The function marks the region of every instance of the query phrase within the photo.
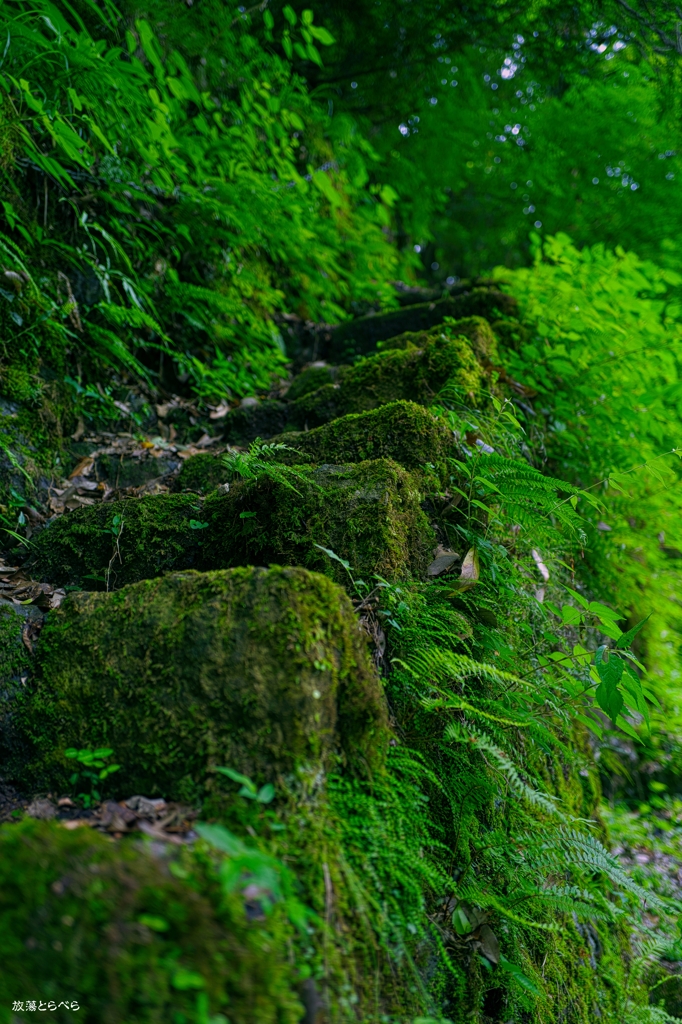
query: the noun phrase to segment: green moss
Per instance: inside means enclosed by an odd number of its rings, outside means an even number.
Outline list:
[[[345,594],[328,579],[300,568],[240,568],[225,572],[173,574],[107,594],[73,594],[51,615],[41,634],[35,685],[17,712],[18,728],[36,747],[25,777],[65,790],[71,769],[62,753],[65,748],[110,746],[122,768],[112,779],[121,796],[136,792],[196,800],[231,784],[211,770],[218,765],[229,765],[259,782],[293,780],[314,783],[319,773],[336,757],[381,759],[384,708],[379,683],[370,666],[364,639]]]
[[[197,569],[212,570],[247,564],[297,564],[326,573],[347,585],[347,573],[314,545],[323,545],[350,562],[356,574],[378,574],[393,580],[424,574],[434,534],[420,506],[419,486],[406,471],[390,460],[381,459],[348,466],[324,466],[310,470],[296,491],[268,478],[233,484],[229,493],[201,498],[192,494],[158,495],[86,507],[67,513],[53,522],[36,538],[32,566],[34,575],[59,585],[78,585],[88,590],[113,589],[174,570]]]
[[[440,336],[458,336],[466,338],[470,343],[476,357],[485,367],[498,361],[497,339],[493,330],[487,320],[478,315],[458,320],[448,320],[445,325],[439,326],[426,331],[405,332],[395,337],[379,342],[377,347],[380,352],[397,349],[422,348]]]
[[[202,500],[191,494],[151,496],[95,505],[70,511],[48,525],[35,540],[32,571],[37,576],[59,585],[81,585],[89,589],[104,589],[108,583],[110,589],[179,568],[192,568],[201,564],[206,531],[200,528]]]
[[[497,288],[477,287],[461,295],[448,297],[438,301],[415,304],[385,313],[365,317],[344,323],[333,329],[328,357],[347,359],[354,354],[364,354],[374,350],[378,342],[394,337],[405,332],[427,331],[451,317],[455,319],[474,317],[483,317],[490,320],[503,316],[515,315],[518,308],[514,297],[501,292]]]
[[[28,671],[31,661],[28,650],[22,640],[22,631],[28,615],[28,609],[4,602],[0,602],[0,689],[23,675]]]
[[[307,432],[290,432],[274,438],[298,449],[316,463],[334,463],[338,464],[385,458],[391,459],[408,469],[418,469],[429,463],[440,463],[452,444],[452,433],[423,407],[411,402],[396,401],[366,413],[350,414]],[[303,461],[288,453],[287,461]]]
[[[176,481],[176,488],[181,491],[188,490],[202,494],[206,494],[225,482],[228,478],[228,473],[224,465],[223,456],[209,453],[202,453],[187,458],[183,463]]]
[[[340,368],[326,365],[313,365],[307,368],[297,375],[286,393],[286,401],[292,401],[302,397],[307,394],[326,384],[335,382]]]
[[[126,840],[118,843],[85,827],[71,832],[56,823],[29,821],[0,828],[0,1021],[9,1023],[19,1018],[11,1013],[13,1000],[44,1002],[77,1002],[79,1010],[49,1014],[55,1020],[77,1019],[89,1024],[205,1024],[211,1013],[227,1013],[232,1024],[299,1024],[302,1011],[286,956],[289,927],[277,906],[265,921],[248,921],[243,896],[221,887],[216,864],[205,850],[155,853],[150,845]]]
[[[407,400],[429,406],[446,385],[457,391],[462,401],[474,403],[482,398],[485,377],[469,342],[463,337],[451,337],[441,332],[420,348],[392,349],[367,358],[340,374],[336,384],[328,384],[289,404],[289,426],[309,429],[343,415],[368,411],[396,400]]]
[[[233,485],[228,495],[208,496],[204,506],[204,515],[210,524],[208,553],[216,565],[281,562],[302,565],[328,574],[347,586],[350,579],[341,565],[324,554],[320,546],[349,561],[355,576],[369,580],[375,573],[393,581],[423,575],[434,543],[433,531],[421,508],[418,488],[410,474],[390,460],[379,459],[352,465],[325,465],[307,471],[309,482],[297,482],[298,493],[271,479],[262,478]]]

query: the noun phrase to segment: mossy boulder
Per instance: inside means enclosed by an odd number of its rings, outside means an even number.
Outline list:
[[[72,593],[50,617],[40,637],[35,683],[16,713],[17,728],[35,747],[25,780],[65,791],[72,767],[63,756],[64,748],[110,746],[121,769],[112,779],[123,797],[135,792],[194,801],[219,791],[227,781],[212,769],[228,765],[261,783],[290,784],[315,780],[337,758],[367,762],[381,758],[385,712],[380,684],[369,662],[367,643],[344,592],[327,578],[300,568],[250,568],[222,572],[173,574],[112,593]]]
[[[249,404],[243,405],[235,409],[226,416],[224,430],[224,437],[231,445],[247,445],[258,437],[269,437],[285,429],[288,419],[288,412],[287,403],[274,399],[265,399],[261,400],[250,400]]]
[[[85,827],[69,832],[59,823],[28,820],[0,828],[0,1020],[8,1024],[21,1018],[10,1011],[15,1000],[35,1000],[52,1021],[80,1020],[85,1024],[205,1024],[215,1014],[228,1013],[230,1024],[299,1024],[303,1010],[296,994],[293,973],[286,954],[290,928],[277,905],[266,920],[250,920],[239,888],[229,894],[220,883],[217,863],[207,849],[158,852],[151,845],[127,840],[117,842]],[[59,1008],[66,1001],[74,1010]]]
[[[32,569],[35,576],[60,585],[81,585],[89,589],[112,589],[178,568],[200,567],[205,531],[201,518],[201,500],[191,493],[142,497],[84,507],[66,513],[49,524],[35,540]]]
[[[340,464],[385,458],[391,459],[408,469],[419,469],[430,463],[439,463],[453,445],[453,433],[424,407],[408,401],[395,401],[366,413],[350,414],[309,431],[285,433],[274,438],[275,442],[281,441],[301,452],[303,459],[291,453],[284,453],[284,461]]]
[[[329,365],[323,362],[318,362],[306,368],[297,375],[288,389],[285,396],[287,401],[292,401],[302,397],[307,394],[326,384],[335,383],[342,368]]]
[[[188,457],[184,461],[175,483],[176,490],[183,491],[188,490],[205,495],[227,481],[229,475],[224,463],[224,456],[210,453],[202,453]]]
[[[470,343],[475,356],[484,367],[490,366],[498,361],[498,343],[494,330],[486,319],[477,315],[448,323],[444,326],[438,326],[427,331],[407,332],[378,343],[377,347],[380,352],[397,349],[422,348],[440,336],[457,336],[466,338]]]
[[[370,356],[339,374],[337,384],[327,384],[288,404],[288,428],[310,429],[346,414],[365,412],[396,400],[406,400],[429,406],[446,386],[456,391],[464,402],[476,403],[482,399],[485,388],[485,376],[468,339],[458,336],[450,337],[447,332],[440,332],[434,337],[430,337],[422,347],[409,346],[402,349],[393,349]]]
[[[366,413],[351,414],[309,431],[283,433],[271,439],[274,444],[280,442],[297,451],[281,451],[277,460],[288,465],[344,464],[384,458],[391,459],[408,469],[417,470],[429,463],[437,464],[446,456],[453,444],[452,432],[421,405],[399,400]],[[228,477],[223,456],[202,453],[188,458],[184,463],[176,484],[179,490],[188,489],[205,495],[226,482]]]
[[[485,369],[494,360],[495,338],[486,321],[479,317],[471,317],[443,327],[425,329],[409,335],[404,334],[355,365],[309,367],[295,378],[285,397],[286,401],[267,399],[229,413],[225,422],[225,438],[230,444],[245,445],[259,437],[268,438],[285,431],[308,430],[348,414],[365,412],[396,400],[410,401],[429,406],[446,385],[457,391],[463,401],[474,404],[483,400],[487,384]],[[383,337],[394,339],[395,333]],[[407,311],[396,311],[401,316]]]
[[[33,657],[23,637],[29,635],[28,627],[42,624],[43,614],[37,607],[16,605],[2,600],[0,604],[0,743],[2,771],[3,776],[11,773],[12,767],[23,765],[28,755],[26,745],[15,732],[12,711],[15,702],[21,695],[33,669]]]
[[[346,359],[355,354],[365,354],[374,350],[379,342],[403,333],[428,330],[443,322],[446,317],[457,319],[473,317],[482,317],[488,320],[497,319],[501,316],[512,316],[519,311],[516,301],[512,296],[490,287],[476,287],[460,295],[447,297],[440,300],[415,304],[381,314],[372,315],[346,322],[332,329],[329,343],[323,354],[324,358]]]
[[[19,681],[30,670],[31,658],[22,636],[26,623],[31,619],[42,619],[43,615],[37,608],[30,606],[18,606],[6,601],[0,601],[0,693],[6,692],[7,688]]]
[[[302,470],[302,478],[295,480],[296,489],[266,477],[233,485],[227,495],[209,495],[204,504],[204,516],[209,523],[206,553],[217,565],[293,563],[328,574],[346,586],[350,577],[341,564],[320,550],[325,547],[349,562],[354,576],[369,581],[375,573],[392,581],[424,575],[434,541],[434,533],[420,505],[421,496],[415,479],[394,461],[379,459],[350,465],[326,465]]]
[[[64,514],[40,534],[35,545],[32,572],[56,585],[80,586],[87,590],[115,590],[127,584],[186,569],[215,570],[250,564],[299,564],[328,574],[346,585],[349,578],[339,563],[331,562],[316,545],[329,548],[350,562],[356,574],[379,574],[391,579],[406,579],[410,574],[423,575],[433,541],[433,532],[421,508],[418,481],[393,461],[380,459],[354,465],[305,467],[293,487],[267,477],[232,484],[228,494],[211,494],[205,499],[193,494],[159,495],[81,508]]]

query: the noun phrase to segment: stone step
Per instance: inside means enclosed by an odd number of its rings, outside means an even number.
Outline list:
[[[369,659],[367,641],[344,591],[324,576],[298,568],[247,568],[209,573],[175,573],[108,593],[74,593],[49,615],[39,641],[31,695],[13,715],[13,728],[31,751],[19,783],[67,792],[73,765],[63,754],[64,749],[110,747],[120,768],[115,781],[117,790],[193,802],[211,800],[215,807],[235,786],[215,769],[226,765],[259,783],[315,789],[327,769],[341,763],[381,763],[386,739],[386,711],[380,682]]]

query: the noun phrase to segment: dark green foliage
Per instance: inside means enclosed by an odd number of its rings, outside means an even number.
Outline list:
[[[124,796],[134,791],[193,801],[231,788],[213,769],[224,764],[262,782],[315,790],[320,771],[341,759],[347,766],[382,762],[385,713],[379,682],[369,664],[366,642],[354,619],[348,598],[330,580],[300,568],[245,569],[205,574],[172,574],[109,594],[74,594],[52,615],[41,636],[36,682],[17,711],[17,729],[32,740],[35,751],[23,777],[63,790],[73,766],[63,757],[65,748],[111,747],[121,768],[108,783]]]
[[[222,882],[217,859],[205,848],[161,853],[134,841],[118,843],[87,828],[69,832],[59,824],[29,820],[0,829],[0,1021],[10,1023],[13,1000],[35,999],[47,1011],[49,1001],[74,1003],[74,1010],[55,1009],[53,1020],[68,1020],[72,1015],[89,1024],[159,1024],[171,1020],[202,1024],[211,1012],[227,1011],[233,1024],[299,1024],[302,1008],[296,994],[294,973],[282,953],[291,929],[278,906],[265,921],[249,922],[240,890],[230,891]]]
[[[73,510],[51,523],[36,539],[31,564],[36,575],[59,585],[76,584],[91,589],[112,589],[178,568],[192,568],[202,563],[206,532],[201,519],[202,502],[195,495],[153,496],[100,504]]]

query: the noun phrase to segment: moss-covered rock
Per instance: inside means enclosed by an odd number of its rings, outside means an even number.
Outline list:
[[[193,494],[150,496],[88,506],[68,512],[51,522],[36,539],[31,570],[38,577],[60,585],[80,585],[90,589],[112,589],[178,568],[200,567],[206,531],[201,519],[201,500]]]
[[[0,601],[0,693],[24,676],[29,669],[31,661],[28,649],[24,643],[22,637],[23,629],[29,617],[42,619],[43,615],[38,609],[31,606],[18,606],[6,601]]]
[[[452,446],[453,440],[451,431],[422,406],[406,401],[396,401],[366,413],[350,414],[306,432],[289,432],[274,438],[274,442],[281,441],[303,453],[304,459],[290,453],[284,453],[284,460],[290,462],[307,462],[340,464],[385,458],[391,459],[408,469],[418,469],[429,463],[435,464],[441,461]]]
[[[247,445],[258,437],[269,437],[284,430],[288,419],[288,411],[286,403],[273,399],[264,399],[238,407],[227,415],[225,422],[224,438],[232,445]]]
[[[450,321],[445,325],[418,332],[405,332],[397,336],[378,343],[376,348],[381,352],[397,349],[422,348],[440,336],[459,336],[468,339],[476,357],[485,368],[498,361],[497,339],[493,329],[487,320],[478,315],[454,321]]]
[[[483,397],[485,381],[482,367],[475,357],[471,343],[467,339],[441,331],[419,348],[411,345],[402,349],[392,349],[367,358],[340,373],[336,384],[327,384],[288,404],[288,428],[310,429],[343,415],[368,411],[395,400],[408,400],[423,405],[430,405],[446,385],[458,393],[465,402],[475,403]]]
[[[216,565],[287,563],[325,572],[346,586],[350,579],[338,561],[329,558],[321,548],[327,548],[350,563],[354,575],[369,580],[375,573],[393,581],[423,575],[434,543],[434,533],[420,505],[420,493],[413,477],[392,460],[380,459],[352,465],[325,465],[303,471],[304,478],[296,480],[296,490],[266,477],[233,485],[227,495],[208,495],[203,510],[209,525],[206,553]]]
[[[296,376],[286,393],[285,397],[287,401],[292,401],[302,397],[307,394],[326,384],[335,383],[342,368],[319,362],[308,367]]]
[[[434,534],[420,506],[420,494],[416,481],[393,461],[380,459],[355,465],[306,467],[295,488],[267,477],[235,483],[227,494],[211,494],[205,499],[193,494],[157,495],[86,507],[65,514],[38,535],[32,565],[33,573],[57,585],[76,585],[88,590],[118,589],[130,583],[185,569],[214,570],[249,564],[298,564],[326,573],[346,585],[348,577],[340,564],[330,561],[316,545],[327,547],[350,562],[356,574],[379,574],[391,579],[406,579],[410,574],[423,575]]]
[[[228,473],[224,464],[224,456],[210,453],[201,453],[188,457],[183,463],[175,483],[175,489],[182,491],[187,490],[203,494],[208,493],[227,481]]]
[[[333,329],[327,351],[323,353],[324,358],[346,359],[355,354],[365,354],[374,350],[378,342],[394,337],[401,333],[428,330],[443,322],[446,317],[457,319],[472,317],[483,317],[489,320],[496,319],[500,316],[513,316],[517,311],[516,299],[494,288],[479,287],[457,296],[450,296],[437,301],[414,304],[394,311],[365,317],[344,323]]]
[[[286,954],[289,927],[277,905],[266,920],[248,920],[244,899],[239,890],[229,893],[221,886],[216,864],[207,850],[161,853],[130,839],[118,843],[85,827],[69,832],[61,824],[29,820],[0,828],[0,1022],[18,1020],[11,1010],[14,1001],[31,999],[55,1021],[77,1019],[87,1024],[205,1024],[213,1013],[228,1013],[230,1024],[298,1024],[303,1014]],[[58,1007],[68,1000],[69,1011]]]
[[[66,788],[71,768],[63,756],[64,748],[110,746],[121,769],[113,778],[122,795],[138,792],[195,800],[230,784],[211,769],[224,764],[261,782],[314,781],[334,758],[380,760],[385,712],[380,686],[368,659],[366,642],[345,593],[327,578],[298,568],[265,568],[240,568],[225,572],[173,574],[107,594],[72,594],[52,613],[41,635],[35,684],[17,712],[17,729],[34,744],[34,755],[24,776],[55,789]]]

